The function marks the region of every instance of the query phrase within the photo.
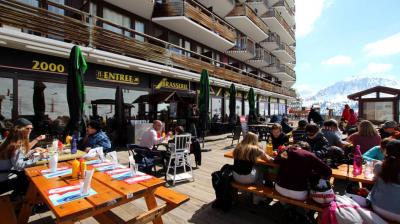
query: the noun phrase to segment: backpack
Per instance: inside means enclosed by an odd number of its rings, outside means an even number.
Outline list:
[[[232,204],[234,191],[232,185],[231,187],[231,183],[233,179],[233,166],[228,164],[226,164],[218,171],[216,171],[211,174],[212,178],[212,184],[215,191],[216,199],[212,204],[212,208],[218,208],[226,212],[231,208]]]

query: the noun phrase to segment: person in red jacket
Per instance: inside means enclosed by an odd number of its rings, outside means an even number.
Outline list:
[[[357,124],[358,119],[357,115],[354,111],[353,109],[348,110],[350,111],[350,116],[348,121],[348,125],[352,126],[356,126]]]
[[[350,117],[350,106],[347,104],[346,103],[342,113],[342,118],[347,122],[349,121]]]

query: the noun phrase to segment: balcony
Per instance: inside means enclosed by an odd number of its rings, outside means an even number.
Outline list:
[[[267,35],[269,35],[267,39],[261,42],[260,43],[261,46],[270,51],[272,51],[278,48],[279,47],[280,39],[279,35],[275,33],[271,32]]]
[[[272,53],[277,56],[280,60],[281,62],[286,63],[292,62],[295,61],[295,52],[287,45],[283,43],[280,43],[278,48],[273,51]]]
[[[267,0],[249,0],[246,2],[249,7],[253,9],[254,12],[256,12],[256,14],[260,16],[266,13],[268,10],[269,9],[268,2]]]
[[[235,0],[221,0],[217,1],[213,0],[198,0],[201,4],[208,8],[212,8],[212,11],[216,14],[222,18],[224,18],[228,13],[232,11],[235,6]]]
[[[272,74],[276,76],[280,79],[285,82],[286,81],[291,81],[296,80],[296,75],[294,70],[285,65],[281,64],[282,65],[277,66],[277,71],[272,73]]]
[[[224,19],[234,26],[243,33],[252,39],[257,43],[267,38],[268,28],[266,24],[254,13],[252,9],[245,4],[241,4],[236,6]]]
[[[262,20],[270,27],[270,29],[277,33],[280,37],[281,41],[289,45],[293,44],[295,41],[295,34],[293,30],[285,21],[279,13],[279,12],[274,9],[261,16]]]
[[[155,6],[154,13],[152,21],[171,30],[184,35],[205,45],[223,52],[233,47],[236,39],[236,29],[224,21],[197,2],[190,0],[169,0],[164,3],[157,3]]]
[[[236,42],[236,45],[231,49],[226,52],[226,53],[234,58],[244,62],[245,61],[255,56],[255,44],[253,41],[246,37],[239,37]]]
[[[119,25],[76,9],[48,1],[48,5],[63,10],[74,17],[64,16],[41,8],[33,7],[23,3],[14,1],[0,0],[0,10],[3,14],[0,18],[0,24],[25,30],[29,30],[36,35],[43,39],[49,36],[59,42],[74,43],[83,46],[88,46],[92,53],[88,55],[88,62],[111,64],[133,70],[141,70],[142,64],[134,64],[129,61],[120,62],[114,59],[110,61],[112,55],[129,57],[133,61],[141,61],[147,65],[152,64],[167,67],[171,69],[179,69],[182,73],[193,72],[199,74],[203,69],[207,69],[212,77],[230,82],[240,83],[267,91],[287,95],[285,96],[295,97],[295,91],[277,84],[260,79],[260,77],[229,65],[178,46],[137,31]],[[41,53],[49,54],[49,49],[37,48],[29,48],[25,39],[21,39],[5,35],[1,35],[0,40],[5,42],[9,45],[19,49]],[[142,69],[147,71],[151,70],[158,71],[160,75],[169,71],[146,66],[148,67]],[[21,32],[26,38],[31,40],[38,39],[31,34],[25,34]],[[51,54],[58,55],[67,53],[51,49]],[[107,29],[103,28],[104,23],[116,29]],[[134,38],[141,35],[145,41],[140,41]],[[104,52],[107,56],[107,60],[104,59]],[[113,30],[120,30],[123,32],[114,32]],[[0,28],[4,33],[5,28]],[[103,54],[95,54],[99,52]]]
[[[281,0],[275,4],[274,7],[281,15],[286,22],[287,22],[289,26],[293,26],[295,23],[295,15],[293,10],[288,4],[286,1],[287,0]]]
[[[143,0],[138,4],[133,4],[129,1],[123,0],[104,0],[107,2],[113,5],[115,5],[121,8],[140,16],[147,19],[151,19],[153,12],[155,1],[153,0]]]
[[[261,46],[257,46],[256,51],[256,56],[253,58],[247,61],[247,63],[255,67],[255,68],[259,68],[267,66],[271,63],[272,59],[272,55],[263,48]]]

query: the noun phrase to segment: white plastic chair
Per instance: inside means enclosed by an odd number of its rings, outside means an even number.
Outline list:
[[[188,179],[194,180],[190,156],[191,134],[185,134],[183,135],[176,135],[174,139],[174,143],[169,144],[170,152],[171,154],[169,159],[168,166],[166,172],[166,180],[172,180],[174,186],[177,181],[182,181]],[[177,174],[177,168],[183,167],[184,172]],[[190,172],[187,171],[187,165],[189,168]],[[173,174],[169,173],[172,168]],[[173,160],[175,163],[171,166]]]

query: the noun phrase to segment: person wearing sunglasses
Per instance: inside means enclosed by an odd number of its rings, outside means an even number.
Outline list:
[[[316,155],[319,158],[323,160],[324,159],[326,155],[328,150],[329,144],[328,140],[325,138],[322,132],[320,132],[319,126],[315,124],[308,124],[305,129],[306,133],[306,141],[310,146],[310,151]]]

